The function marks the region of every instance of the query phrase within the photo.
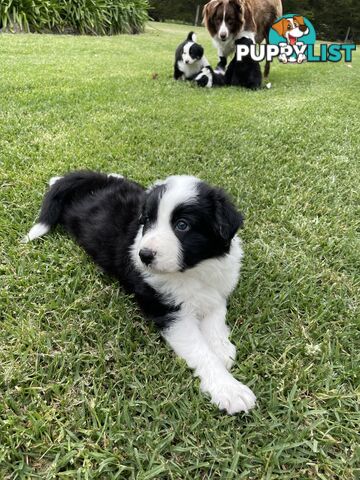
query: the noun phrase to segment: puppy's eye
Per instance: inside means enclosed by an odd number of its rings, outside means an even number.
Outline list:
[[[287,27],[288,30],[292,30],[292,27],[289,23]]]
[[[176,222],[175,227],[176,230],[182,232],[188,231],[190,228],[190,226],[188,222],[182,219],[181,219]]]

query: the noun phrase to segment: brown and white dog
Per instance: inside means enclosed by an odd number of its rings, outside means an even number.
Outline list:
[[[281,0],[211,0],[204,6],[203,13],[204,23],[209,32],[218,51],[219,61],[217,68],[217,72],[224,72],[227,62],[227,58],[235,49],[235,41],[241,37],[247,36],[257,43],[261,43],[265,38],[267,41],[269,31],[275,20],[282,15],[282,7]],[[267,62],[265,68],[265,77],[269,76],[270,62]]]
[[[300,38],[309,33],[309,30],[305,23],[303,16],[299,16],[295,15],[295,16],[287,18],[283,18],[276,22],[272,27],[278,34],[286,39],[288,45],[294,46],[295,45],[301,46],[304,43],[299,41]],[[283,62],[283,63],[292,62],[302,63],[307,57],[303,54],[299,54],[297,58],[293,57],[287,57],[284,53],[284,55],[279,56],[279,60]]]

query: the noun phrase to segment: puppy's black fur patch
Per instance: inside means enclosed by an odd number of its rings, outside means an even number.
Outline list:
[[[178,306],[169,304],[162,300],[154,289],[144,281],[139,271],[135,269],[131,261],[129,249],[133,242],[140,226],[140,216],[146,195],[144,188],[135,182],[105,175],[100,173],[83,171],[67,174],[53,185],[45,196],[38,222],[52,226],[59,224],[63,226],[85,250],[104,271],[118,280],[128,293],[134,294],[137,301],[144,314],[154,320],[158,327],[163,328],[171,319],[171,313],[178,311]]]
[[[135,264],[131,254],[131,249],[138,234],[144,235],[148,228],[156,224],[160,202],[167,188],[166,184],[160,184],[147,191],[139,184],[127,179],[94,172],[80,171],[70,173],[59,179],[51,186],[44,198],[38,222],[50,228],[58,224],[64,227],[104,271],[117,279],[127,292],[134,295],[145,316],[152,318],[159,328],[164,328],[174,319],[173,315],[182,306],[174,304],[173,298],[165,298],[150,285]],[[197,196],[175,206],[169,219],[175,234],[181,244],[182,257],[181,271],[191,268],[206,259],[222,256],[229,252],[231,240],[242,223],[242,217],[222,190],[197,181]],[[183,232],[176,229],[176,225],[181,219],[186,220],[192,227]]]
[[[240,62],[236,59],[236,51],[234,57],[228,66],[225,75],[225,85],[239,86],[251,89],[257,89],[261,87],[262,79],[262,75],[260,65],[259,63],[252,59],[250,55],[245,56]],[[235,46],[241,45],[245,45],[249,46],[253,45],[253,41],[245,36],[235,41]]]

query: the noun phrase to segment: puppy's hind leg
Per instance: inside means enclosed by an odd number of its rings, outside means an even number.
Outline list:
[[[51,224],[43,218],[39,220],[21,240],[21,243],[27,243],[33,240],[43,236],[49,232],[51,228]],[[50,178],[47,184],[51,187],[56,183],[64,177],[61,176],[55,176]]]

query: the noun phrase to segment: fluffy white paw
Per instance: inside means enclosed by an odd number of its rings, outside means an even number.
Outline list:
[[[245,385],[237,381],[236,379],[229,375],[230,378],[221,380],[222,379],[215,380],[210,384],[206,384],[205,382],[201,381],[201,389],[202,391],[210,394],[212,403],[218,406],[220,410],[225,410],[228,414],[232,415],[243,411],[247,412],[255,406],[256,398],[253,392]]]

